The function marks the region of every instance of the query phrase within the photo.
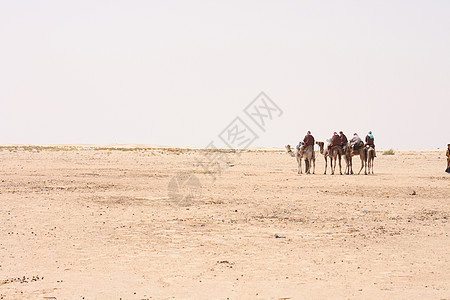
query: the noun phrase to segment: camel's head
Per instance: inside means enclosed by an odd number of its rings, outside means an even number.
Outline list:
[[[295,157],[296,154],[293,152],[290,145],[286,145],[285,147],[287,151],[287,152],[291,157]]]
[[[323,153],[324,147],[324,142],[318,141],[316,143],[319,147],[320,148],[320,152]]]

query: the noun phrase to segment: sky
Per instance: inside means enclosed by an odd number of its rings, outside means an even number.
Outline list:
[[[362,137],[371,129],[378,149],[422,149],[445,148],[450,141],[450,1],[405,1],[395,0],[359,1],[264,1],[192,1],[188,0],[148,1],[138,0],[114,1],[12,1],[0,0],[0,143],[41,144],[131,144],[205,146],[212,142],[219,146],[225,145],[218,136],[238,117],[259,136],[249,146],[262,147],[283,147],[287,144],[296,144],[309,129],[317,140],[326,140],[335,131],[343,130],[349,136],[356,132]],[[262,91],[278,106],[281,112],[267,122],[263,131],[243,111]]]

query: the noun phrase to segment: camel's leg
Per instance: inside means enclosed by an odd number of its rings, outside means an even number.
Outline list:
[[[374,157],[372,159],[372,174],[374,174],[374,158],[376,157],[376,153],[374,150]]]
[[[350,156],[350,161],[349,159],[350,165],[350,174],[353,175],[354,174],[352,164],[352,156]]]
[[[374,158],[372,161],[372,176],[374,173]]]
[[[371,169],[372,175],[374,174],[374,169],[373,171],[374,165],[374,159],[372,156],[371,161],[369,172],[369,174]]]
[[[330,157],[331,171],[331,175],[334,175],[335,168],[336,162],[336,160],[332,158],[334,157]],[[333,165],[333,160],[334,160],[334,164]]]
[[[344,170],[344,174],[346,174],[347,170],[347,163]],[[345,158],[344,156],[344,160],[345,162]]]
[[[345,156],[346,168],[346,175],[349,175],[350,173],[350,160],[348,155]]]
[[[345,155],[346,162],[347,166],[347,175],[351,174],[350,173],[351,159],[352,159],[351,155],[351,151],[350,154],[347,148]]]
[[[343,156],[345,163],[345,168],[344,172],[347,176],[348,174],[348,158],[345,152],[344,152],[342,156]]]
[[[337,157],[335,157],[331,160],[333,160],[333,170],[332,174],[334,175],[335,174],[335,170],[337,165]]]
[[[358,176],[360,174],[365,165],[365,161],[361,158],[361,167],[358,173]]]
[[[315,174],[315,156],[312,160],[313,164],[313,174]]]
[[[307,174],[311,174],[312,166],[312,158],[311,156],[308,160],[309,164],[309,170],[308,168],[309,173]]]
[[[351,173],[350,170],[351,172],[350,166],[351,168],[351,158],[347,157],[348,169],[348,173],[346,174],[351,174]]]
[[[364,152],[365,162],[365,175],[367,175],[368,158],[368,152],[367,147],[364,151],[366,152]]]
[[[331,175],[334,175],[334,167],[333,169],[334,163],[333,158],[330,154],[329,159],[330,157],[330,163]]]
[[[327,166],[327,158],[328,157],[324,156],[325,162],[325,169],[324,174],[326,174]]]
[[[307,158],[305,158],[305,166],[306,164],[305,168],[305,172],[306,174],[310,174],[310,160]]]
[[[366,156],[365,170],[365,175],[367,175],[367,164],[368,166],[367,162],[367,158]]]
[[[340,175],[343,175],[342,172],[341,160],[341,156],[339,156],[339,165],[340,169],[339,167],[340,173]]]
[[[306,159],[304,160],[305,164],[305,174],[308,174],[308,160]]]
[[[309,164],[309,174],[311,174],[312,164],[312,155],[308,158]]]
[[[297,158],[298,164],[298,174],[302,174],[302,173],[301,158],[299,157]]]
[[[344,155],[345,165],[345,172],[344,170],[345,175],[348,175],[350,172],[350,168],[348,162],[348,156],[346,155]]]
[[[352,165],[352,156],[350,155],[351,156],[347,156],[348,170],[348,174],[353,174]]]

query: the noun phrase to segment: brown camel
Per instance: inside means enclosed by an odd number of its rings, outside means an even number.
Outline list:
[[[365,173],[367,176],[367,152],[365,147],[361,146],[354,151],[353,152],[350,145],[347,145],[344,147],[344,151],[347,163],[346,174],[354,174],[352,167],[352,157],[360,155],[359,156],[361,160],[361,167],[358,173],[358,175],[360,174],[363,168],[365,168]]]
[[[351,148],[348,144],[344,146],[343,145],[342,152],[343,150],[343,155],[346,163],[346,167],[344,172],[346,175],[353,174],[352,165],[352,157]]]
[[[285,146],[287,151],[292,157],[296,157],[298,165],[298,174],[302,174],[302,169],[301,162],[303,157],[305,160],[305,172],[306,174],[310,174],[311,168],[311,161],[313,165],[313,175],[315,172],[315,155],[313,147],[308,147],[302,151],[302,147],[303,143],[301,141],[297,147],[296,148],[296,152],[292,151],[291,147],[292,146],[288,145]]]
[[[337,157],[339,160],[340,173],[342,176],[342,167],[341,162],[342,152],[342,148],[339,146],[333,146],[330,151],[328,151],[328,144],[325,148],[324,143],[324,142],[317,141],[316,144],[319,145],[320,151],[320,153],[324,155],[325,163],[325,169],[324,174],[326,174],[327,166],[327,157],[331,158],[330,159],[331,174],[334,175],[335,170],[337,161]],[[328,153],[329,152],[329,156]]]
[[[366,165],[368,166],[368,173],[369,175],[372,171],[372,174],[374,174],[373,169],[374,160],[375,156],[375,149],[373,147],[369,147],[367,150],[367,161]]]

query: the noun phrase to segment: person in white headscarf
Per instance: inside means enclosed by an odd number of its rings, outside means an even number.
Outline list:
[[[364,144],[361,139],[358,135],[359,134],[355,133],[354,134],[351,140],[350,141],[350,145],[352,149],[353,152],[355,149],[355,147],[359,147],[364,145]]]

